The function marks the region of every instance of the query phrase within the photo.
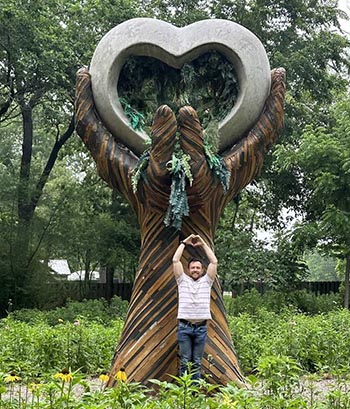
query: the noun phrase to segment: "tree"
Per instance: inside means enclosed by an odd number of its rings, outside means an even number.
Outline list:
[[[247,27],[261,39],[267,50],[273,67],[281,65],[287,69],[289,90],[287,96],[285,133],[281,141],[288,149],[298,149],[300,135],[306,124],[327,124],[330,118],[329,108],[346,83],[343,75],[347,73],[349,60],[345,51],[349,41],[340,33],[338,20],[341,15],[334,0],[310,2],[294,1],[210,1],[149,0],[142,2],[130,0],[82,1],[67,1],[39,0],[35,2],[12,0],[4,0],[0,12],[0,133],[1,141],[13,139],[13,147],[1,146],[2,175],[8,175],[1,184],[1,233],[2,263],[7,266],[5,275],[9,288],[4,299],[16,288],[24,288],[28,260],[33,260],[33,251],[43,231],[33,229],[33,222],[48,181],[63,152],[62,148],[72,129],[72,96],[76,69],[83,65],[88,65],[97,42],[110,28],[129,18],[143,16],[155,16],[180,26],[208,17],[231,19]],[[300,198],[304,193],[297,170],[284,168],[276,172],[277,163],[269,156],[256,192],[262,199],[252,204],[259,213],[266,215],[265,221],[274,227],[281,225],[278,217],[283,206],[302,210]],[[8,266],[7,259],[12,250],[12,266]],[[40,227],[44,229],[48,219],[41,219]],[[65,154],[74,154],[74,148],[67,148]],[[23,260],[14,253],[26,255]],[[132,83],[134,76],[128,78]]]
[[[300,198],[299,207],[303,218],[294,229],[295,242],[301,247],[310,247],[317,246],[332,256],[345,260],[345,298],[344,302],[345,308],[349,307],[350,240],[349,232],[350,226],[350,100],[347,94],[330,108],[330,118],[328,126],[306,126],[300,140],[300,146],[297,151],[285,148],[279,148],[276,153],[279,169],[293,169],[294,173],[299,175],[299,182],[303,187],[303,194]]]
[[[65,199],[65,205],[57,216],[55,226],[51,231],[51,238],[54,248],[50,248],[50,257],[67,258],[73,271],[82,269],[86,272],[84,281],[80,283],[80,297],[83,298],[87,296],[90,285],[89,274],[96,269],[106,268],[107,282],[105,298],[110,299],[113,295],[113,282],[114,278],[122,282],[133,282],[134,274],[136,270],[140,234],[135,216],[130,207],[120,196],[116,191],[112,191],[96,177],[96,170],[94,166],[89,166],[88,171],[80,181],[72,178],[70,184],[66,183],[64,191]]]
[[[21,151],[18,155],[18,173],[14,172],[12,176],[17,189],[16,210],[13,214],[12,226],[16,226],[16,234],[11,237],[11,262],[7,269],[9,290],[16,306],[24,305],[31,298],[26,289],[33,264],[36,248],[33,242],[33,220],[45,188],[62,148],[74,132],[73,98],[75,75],[77,68],[89,62],[94,47],[100,36],[113,25],[134,16],[137,2],[125,1],[88,2],[41,0],[36,2],[13,0],[6,0],[0,11],[0,131],[2,135],[11,129],[13,139],[20,139]]]
[[[314,250],[311,251],[305,251],[305,260],[309,268],[310,274],[308,278],[311,281],[335,281],[339,280],[336,269],[336,262],[335,258],[329,256],[323,255]]]
[[[47,2],[36,4],[29,2],[18,5],[16,1],[9,1],[0,10],[0,40],[2,47],[0,51],[0,81],[2,85],[0,97],[1,120],[5,125],[19,117],[22,126],[21,139],[22,151],[20,158],[17,192],[17,227],[16,238],[12,245],[11,275],[11,284],[14,303],[19,304],[26,299],[24,290],[32,258],[30,252],[31,223],[41,195],[61,148],[74,131],[73,115],[68,116],[64,111],[69,105],[68,93],[64,87],[65,72],[59,64],[59,59],[53,57],[52,50],[63,51],[65,45],[63,29],[59,24],[57,7]],[[33,177],[33,146],[35,138],[46,131],[51,132],[52,144],[40,175],[36,175],[36,181]],[[35,131],[34,121],[38,122],[37,128],[43,128],[42,132]],[[51,100],[49,108],[47,100]],[[49,120],[44,122],[46,116]]]
[[[232,205],[227,208],[224,216],[221,220],[216,241],[216,251],[220,264],[220,276],[223,288],[227,290],[237,289],[241,293],[247,284],[262,283],[268,288],[279,289],[284,291],[294,288],[296,283],[305,278],[308,269],[302,258],[302,252],[296,248],[288,237],[270,237],[269,243],[259,238],[258,230],[262,217],[250,208],[250,202],[258,199],[249,199],[242,196],[239,212],[242,214],[237,217]],[[255,190],[247,189],[249,194],[255,194]],[[233,224],[232,219],[237,219],[239,223]]]
[[[346,87],[349,68],[348,48],[349,40],[340,30],[339,17],[348,18],[338,8],[338,0],[314,1],[295,0],[289,1],[254,0],[250,1],[214,0],[211,7],[211,15],[217,18],[228,18],[241,24],[257,35],[266,48],[272,67],[284,66],[287,73],[287,84],[285,129],[277,145],[289,146],[293,149],[298,149],[300,136],[306,124],[325,125],[329,120],[329,106]],[[287,169],[276,172],[274,155],[267,158],[259,184],[258,193],[261,197],[259,208],[260,212],[270,219],[269,223],[270,227],[277,228],[283,227],[280,215],[284,208],[298,209],[300,203],[298,199],[303,193],[303,187],[299,183],[298,175]]]

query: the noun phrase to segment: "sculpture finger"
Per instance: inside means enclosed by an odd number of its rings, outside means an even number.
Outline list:
[[[213,181],[213,177],[207,163],[203,146],[204,140],[203,131],[197,113],[193,107],[185,106],[180,109],[177,119],[178,121],[178,130],[180,134],[180,145],[183,151],[191,157],[191,170],[193,177],[193,181],[192,186],[188,186],[187,190],[188,200],[190,206],[190,210],[192,211],[202,205],[207,199],[210,193],[216,185]]]
[[[175,115],[167,105],[163,105],[157,109],[155,114],[151,132],[152,138],[152,144],[149,159],[146,170],[146,176],[145,181],[138,190],[138,194],[143,202],[153,209],[157,210],[164,213],[169,205],[169,200],[171,181],[171,176],[167,168],[167,164],[171,159],[175,143],[177,126]]]
[[[90,152],[93,158],[96,163],[98,172],[101,178],[107,182],[111,187],[116,188],[129,200],[133,207],[136,207],[136,197],[132,194],[131,183],[131,172],[137,162],[138,158],[130,151],[121,144],[116,142],[114,138],[103,125],[96,112],[92,95],[90,74],[87,68],[82,68],[77,72],[76,83],[75,115],[76,117],[76,131]]]
[[[285,80],[285,71],[282,67],[271,72],[272,80],[271,92],[265,103],[264,109],[258,121],[248,135],[241,140],[230,149],[223,157],[227,167],[231,172],[230,189],[226,200],[230,200],[257,176],[261,169],[263,164],[263,160],[266,153],[276,141],[284,125],[284,103],[286,87]]]
[[[175,116],[171,108],[166,105],[162,105],[157,110],[154,117],[151,134],[152,138],[152,144],[150,157],[150,161],[155,168],[155,171],[159,174],[164,174],[166,170],[166,164],[171,158],[175,144],[177,125]]]

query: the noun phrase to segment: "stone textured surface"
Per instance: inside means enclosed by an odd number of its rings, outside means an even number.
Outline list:
[[[144,142],[147,137],[144,133],[135,131],[131,128],[120,104],[117,90],[117,86],[121,68],[129,56],[147,56],[156,58],[175,68],[181,68],[185,62],[190,61],[211,50],[215,50],[223,54],[233,65],[237,74],[240,88],[238,100],[229,114],[219,125],[219,151],[223,152],[244,135],[256,122],[263,108],[266,99],[270,91],[271,79],[269,62],[265,51],[259,39],[247,29],[231,21],[217,19],[203,20],[182,28],[178,28],[168,23],[158,20],[146,18],[136,18],[125,22],[115,27],[104,36],[98,45],[93,56],[90,67],[93,94],[98,113],[111,133],[138,155],[145,149]]]

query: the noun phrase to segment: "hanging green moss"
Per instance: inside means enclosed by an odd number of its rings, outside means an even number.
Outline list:
[[[228,170],[224,161],[217,153],[218,149],[218,122],[213,119],[208,125],[204,133],[204,144],[203,146],[208,165],[212,172],[213,176],[215,180],[220,182],[225,192],[229,189],[230,177],[231,175],[229,170]]]
[[[135,130],[143,131],[143,128],[145,124],[145,116],[141,113],[139,112],[130,105],[126,99],[121,97],[119,100],[122,106],[123,110],[129,121],[132,128]]]
[[[133,191],[135,193],[136,193],[139,181],[142,179],[147,183],[148,183],[146,169],[148,165],[150,157],[150,148],[147,148],[140,157],[132,173],[131,180]]]
[[[168,162],[167,167],[172,176],[171,192],[169,198],[169,205],[164,218],[164,224],[167,226],[172,226],[181,231],[182,221],[183,217],[189,215],[189,208],[186,188],[187,180],[191,186],[193,182],[193,177],[191,172],[190,163],[191,159],[189,155],[183,152],[178,143],[177,143],[174,150],[171,161]]]

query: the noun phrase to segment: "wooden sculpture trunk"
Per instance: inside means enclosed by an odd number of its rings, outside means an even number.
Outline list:
[[[124,329],[115,355],[111,375],[115,374],[121,367],[125,367],[129,379],[144,383],[153,378],[171,380],[170,375],[178,375],[177,339],[176,335],[177,321],[177,287],[172,269],[172,258],[181,240],[193,233],[200,234],[209,245],[213,246],[213,238],[222,208],[223,188],[215,182],[203,156],[203,134],[195,111],[191,108],[183,108],[180,112],[177,122],[171,110],[164,106],[159,108],[155,117],[152,132],[153,144],[147,174],[148,183],[143,183],[138,190],[138,196],[142,199],[138,206],[138,215],[141,228],[141,251],[138,271],[135,279],[131,302]],[[208,327],[208,338],[203,365],[205,373],[213,383],[223,384],[233,379],[243,383],[225,314],[220,286],[217,279],[212,290],[211,310],[213,318]],[[182,149],[190,155],[193,162],[197,164],[193,186],[188,188],[190,215],[183,219],[181,231],[164,225],[164,215],[168,207],[171,178],[166,166],[171,157],[175,142],[175,135],[178,130]],[[190,255],[187,250],[184,254],[183,264],[186,265]],[[205,258],[204,254],[196,255]]]
[[[89,72],[85,69],[78,72],[76,99],[77,131],[88,148],[96,162],[99,174],[111,187],[116,188],[127,198],[137,215],[141,230],[141,254],[125,325],[114,357],[109,385],[115,384],[114,376],[123,366],[129,380],[149,384],[150,379],[169,380],[178,373],[177,339],[176,335],[177,321],[177,288],[172,269],[172,257],[181,240],[193,233],[198,234],[212,247],[218,221],[227,203],[253,179],[261,169],[264,154],[275,141],[283,123],[283,105],[285,89],[285,71],[281,69],[272,71],[272,89],[260,119],[251,131],[221,157],[231,174],[229,190],[225,192],[220,183],[216,181],[207,163],[203,147],[203,133],[195,110],[190,107],[181,108],[177,118],[168,106],[161,106],[155,114],[152,132],[152,145],[147,170],[147,182],[139,181],[137,192],[132,191],[131,174],[137,163],[138,157],[119,143],[105,128],[96,113],[92,96]],[[220,285],[217,277],[212,290],[211,303],[212,319],[208,326],[208,338],[203,361],[203,371],[209,382],[223,385],[232,380],[242,385],[245,381],[240,371],[225,313]],[[164,225],[164,216],[168,208],[171,186],[171,176],[167,168],[177,137],[183,151],[190,156],[193,184],[186,186],[190,215],[183,217],[181,231]],[[189,258],[195,255],[205,259],[205,254],[191,253],[198,250],[186,247],[182,262],[185,267]]]

